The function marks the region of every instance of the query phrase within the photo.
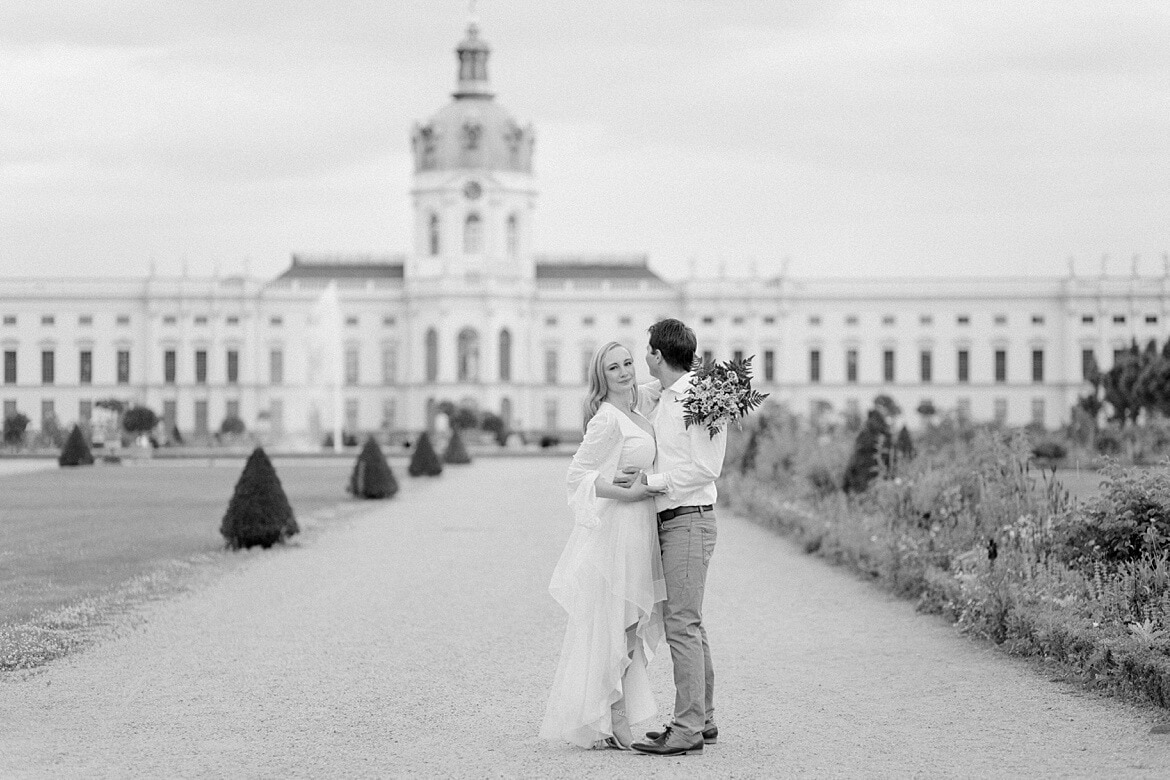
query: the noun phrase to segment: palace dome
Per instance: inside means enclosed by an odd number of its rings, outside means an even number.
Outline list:
[[[456,48],[458,62],[457,87],[452,101],[437,112],[427,124],[415,126],[412,138],[416,172],[466,169],[503,170],[531,173],[532,165],[533,130],[530,125],[521,128],[502,105],[495,102],[487,76],[487,61],[490,51],[488,44],[478,37],[478,29],[474,23],[468,26],[467,36]]]

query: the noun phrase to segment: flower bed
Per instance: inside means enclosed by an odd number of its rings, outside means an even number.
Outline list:
[[[805,431],[798,421],[773,411],[734,438],[721,482],[720,495],[739,511],[801,541],[805,550],[864,574],[902,596],[916,599],[920,610],[943,615],[971,635],[989,639],[1009,652],[1056,662],[1071,677],[1124,696],[1170,708],[1170,475],[1164,470],[1105,469],[1101,494],[1081,504],[1071,499],[1053,475],[1035,468],[1027,439],[989,432],[908,458],[894,459],[864,493],[848,495],[838,490],[848,457],[848,437]]]

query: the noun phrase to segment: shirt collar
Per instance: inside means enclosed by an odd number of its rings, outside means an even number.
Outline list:
[[[667,389],[672,392],[678,395],[685,393],[692,383],[694,373],[689,371],[684,374],[674,383]]]

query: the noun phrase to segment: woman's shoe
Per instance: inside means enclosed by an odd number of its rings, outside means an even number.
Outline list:
[[[607,738],[606,742],[613,741],[615,749],[629,750],[634,741],[624,709],[619,709],[615,708],[611,708],[611,728],[613,733],[612,737]]]

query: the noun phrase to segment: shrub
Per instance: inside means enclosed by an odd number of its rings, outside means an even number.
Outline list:
[[[122,418],[122,427],[129,433],[134,434],[149,433],[157,424],[159,419],[154,411],[144,406],[135,406],[125,411]]]
[[[1112,456],[1122,453],[1123,443],[1122,437],[1113,429],[1103,429],[1096,434],[1095,445],[1098,452],[1103,455]]]
[[[250,456],[236,485],[220,529],[230,549],[248,548],[258,545],[266,549],[279,542],[283,542],[299,531],[293,511],[277,475],[263,448],[257,447]]]
[[[245,423],[237,416],[226,416],[220,425],[219,432],[225,435],[238,435],[244,433],[246,429]]]
[[[460,432],[460,428],[454,427],[451,436],[443,456],[443,461],[448,464],[455,464],[459,465],[471,463],[471,459],[468,453]]]
[[[357,497],[372,499],[392,498],[398,491],[399,486],[380,447],[371,435],[367,440],[355,463],[348,487],[348,492]]]
[[[24,440],[26,430],[29,423],[29,418],[21,412],[16,413],[5,418],[3,424],[3,442],[8,445],[18,446],[22,444]]]
[[[560,444],[560,438],[554,435],[542,435],[539,442],[539,446],[542,448],[547,448],[554,447]]]
[[[889,449],[890,429],[883,414],[878,409],[870,410],[864,426],[857,436],[853,453],[846,470],[843,487],[846,493],[863,493],[881,469],[889,466]]]
[[[1032,451],[1033,456],[1038,459],[1049,460],[1061,460],[1067,456],[1067,448],[1059,442],[1050,440],[1038,442],[1033,448]]]
[[[823,465],[815,465],[809,471],[807,477],[817,497],[821,498],[825,498],[837,492],[839,488],[837,482],[829,468]]]
[[[1158,556],[1170,551],[1170,475],[1161,470],[1143,469],[1124,469],[1112,462],[1103,469],[1104,477],[1099,494],[1087,502],[1080,514],[1066,521],[1063,527],[1064,552],[1066,560],[1085,563],[1096,561],[1113,564],[1134,560],[1144,555]]]
[[[441,474],[443,467],[427,432],[423,432],[416,445],[407,471],[412,477],[423,476],[437,476]]]
[[[58,461],[60,466],[65,467],[91,465],[95,462],[80,426],[75,424],[61,451]]]
[[[484,412],[480,426],[483,430],[491,432],[494,436],[496,441],[499,446],[505,446],[509,432],[505,422],[502,417],[490,412]]]

